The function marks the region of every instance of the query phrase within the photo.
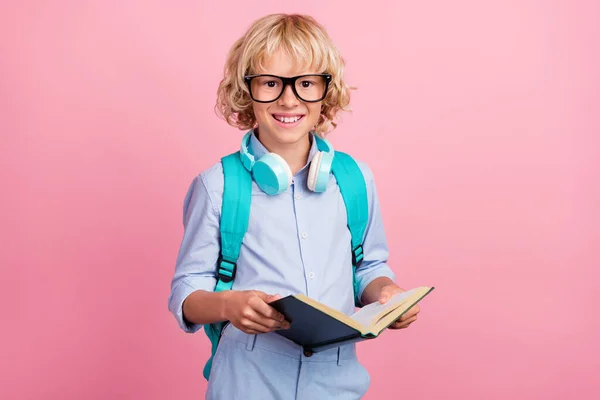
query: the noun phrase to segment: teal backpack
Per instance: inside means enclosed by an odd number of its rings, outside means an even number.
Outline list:
[[[222,162],[224,177],[224,187],[220,227],[221,241],[221,252],[217,262],[217,281],[215,292],[231,290],[236,274],[237,263],[243,239],[247,230],[251,203],[252,179],[251,174],[243,165],[238,151],[222,158]],[[356,269],[361,263],[363,259],[363,253],[362,242],[368,219],[368,203],[366,186],[364,178],[358,165],[352,157],[343,152],[335,151],[332,168],[332,172],[335,176],[346,207],[348,226],[351,233],[353,280],[355,303],[358,307],[360,303],[358,296],[358,282],[356,278]],[[207,381],[209,378],[213,360],[220,338],[222,331],[227,321],[204,325],[204,330],[212,345],[212,354],[204,368],[203,375]]]

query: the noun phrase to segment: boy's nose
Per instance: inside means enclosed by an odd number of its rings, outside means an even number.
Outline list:
[[[299,101],[294,92],[292,87],[289,85],[287,85],[284,90],[284,92],[280,98],[280,100],[281,104],[287,107],[291,107],[297,105]]]

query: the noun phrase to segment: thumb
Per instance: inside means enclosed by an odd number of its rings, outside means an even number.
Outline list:
[[[271,302],[281,299],[281,295],[277,294],[273,295],[270,295],[269,298],[269,302]]]
[[[385,287],[381,292],[379,298],[379,302],[382,304],[386,303],[390,298],[391,296],[388,289],[387,291]]]
[[[264,292],[258,291],[254,291],[257,296],[266,303],[268,303],[272,302],[281,298],[281,297],[279,294],[271,295]]]
[[[254,294],[257,296],[262,300],[265,302],[268,302],[270,297],[268,294],[261,291],[254,290]]]

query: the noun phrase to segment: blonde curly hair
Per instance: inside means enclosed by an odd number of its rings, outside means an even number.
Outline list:
[[[229,124],[242,130],[255,128],[257,122],[253,111],[251,98],[244,80],[245,75],[254,74],[261,69],[268,58],[279,50],[284,50],[296,59],[303,61],[303,67],[308,67],[320,73],[330,73],[332,77],[327,94],[322,103],[321,114],[314,131],[323,137],[337,126],[334,120],[340,111],[349,111],[350,91],[356,88],[346,86],[343,79],[343,74],[345,63],[323,26],[310,16],[295,14],[272,14],[256,20],[243,36],[236,41],[230,50],[224,68],[224,77],[219,84],[215,112]]]

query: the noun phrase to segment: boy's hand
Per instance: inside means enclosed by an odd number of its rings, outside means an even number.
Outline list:
[[[390,325],[389,329],[401,329],[406,328],[415,321],[417,320],[417,315],[420,311],[419,305],[414,305],[413,307],[391,325]],[[394,294],[400,293],[406,291],[394,284],[390,284],[382,287],[379,297],[379,302],[383,304],[387,302]]]
[[[289,323],[285,321],[284,316],[268,304],[269,303],[278,299],[280,295],[270,295],[260,291],[251,290],[249,291],[230,291],[225,306],[225,317],[236,327],[242,331],[249,334],[254,334],[270,332],[279,329],[285,329],[289,328]]]

